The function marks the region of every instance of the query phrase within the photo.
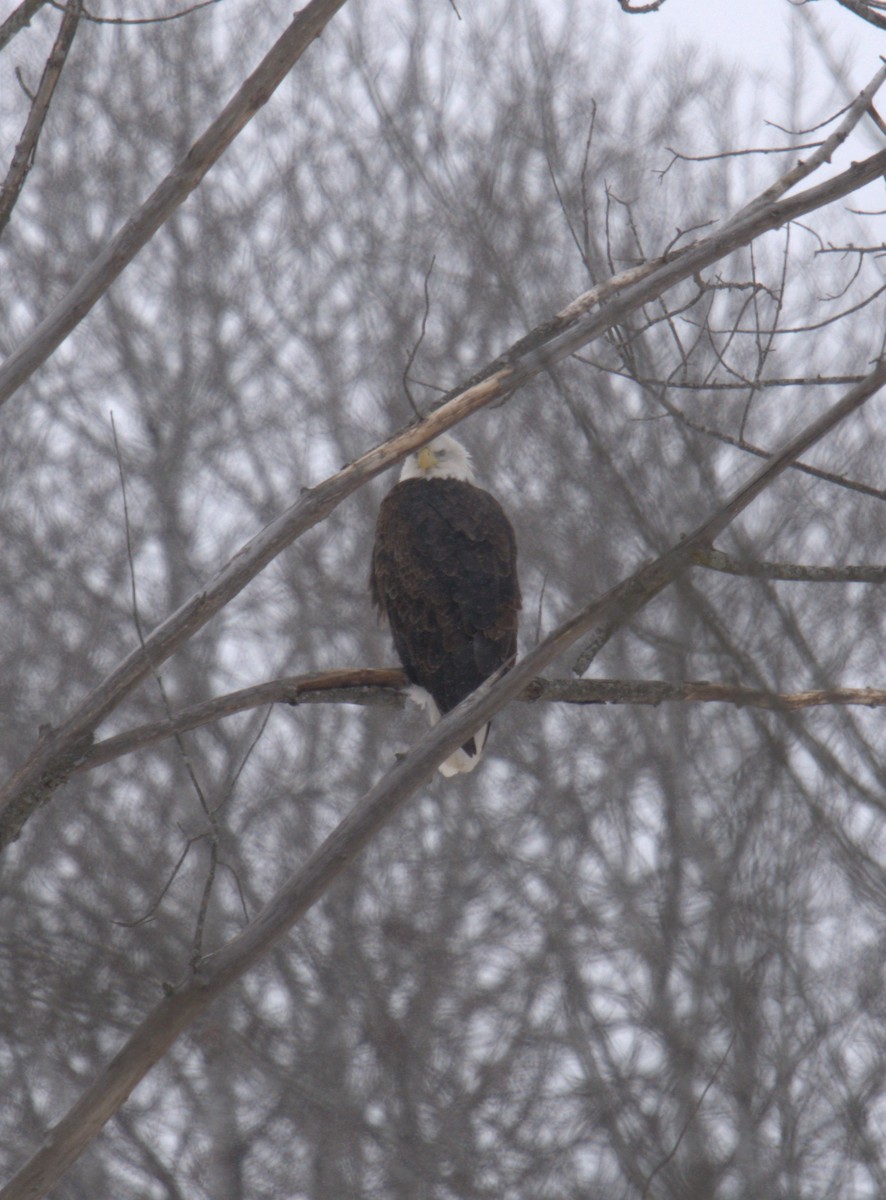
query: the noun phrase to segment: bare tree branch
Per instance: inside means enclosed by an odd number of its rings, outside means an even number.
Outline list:
[[[697,163],[719,161],[728,158],[755,155],[789,154],[795,153],[799,150],[816,148],[822,146],[822,141],[803,145],[795,145],[779,147],[751,147],[738,150],[713,152],[708,154],[689,154],[678,150],[670,146],[665,147],[672,156],[667,165],[656,172],[659,178],[664,178],[677,162],[690,162]]]
[[[80,321],[138,251],[202,179],[206,172],[270,95],[313,38],[318,35],[345,0],[315,0],[299,14],[246,83],[182,161],[94,261],[74,287],[0,368],[0,403],[4,402],[49,356]],[[854,165],[828,182],[775,206],[771,200],[792,185],[784,176],[729,220],[717,234],[620,274],[577,298],[551,322],[514,345],[506,359],[546,341],[547,337],[618,293],[630,294],[653,275],[661,280],[653,295],[688,276],[681,268],[691,261],[689,276],[759,235],[847,194],[882,174],[886,161],[886,151]],[[851,127],[861,116],[886,77],[885,65],[852,105],[846,119],[815,156],[817,166],[846,138]],[[801,163],[790,176],[793,183],[809,173]],[[578,338],[572,349],[584,344],[593,335]],[[628,300],[627,312],[639,305]],[[713,244],[724,247],[709,255]],[[756,232],[750,233],[747,226],[749,219]],[[498,360],[486,373],[498,368]]]
[[[848,10],[876,27],[886,30],[886,6],[876,0],[838,0],[838,3]]]
[[[770,451],[740,437],[723,432],[691,418],[677,406],[671,404],[661,392],[656,398],[665,410],[688,428],[759,458],[770,458]],[[801,462],[792,463],[792,469],[830,483],[881,500],[886,500],[886,489],[880,488]],[[750,382],[739,386],[746,387],[755,386]],[[662,381],[659,387],[672,386]]]
[[[347,0],[311,0],[300,12],[224,109],[183,158],[80,277],[75,285],[0,368],[0,404],[7,399],[49,356],[85,316],[120,273],[194,189],[243,128],[268,100],[307,48]]]
[[[270,705],[341,704],[402,709],[406,703],[408,682],[403,671],[396,668],[363,668],[337,670],[263,682],[189,707],[164,720],[143,725],[93,744],[71,768],[66,778],[82,773],[186,732],[213,724],[223,718]],[[886,703],[886,691],[874,688],[835,688],[793,693],[774,693],[733,684],[698,681],[671,683],[655,680],[578,679],[537,677],[516,700],[531,703],[658,705],[663,702],[713,702],[784,710],[832,704],[878,707]],[[694,565],[707,556],[703,549],[695,556]],[[763,577],[784,579],[796,576],[774,574]],[[871,568],[886,579],[886,569]],[[753,564],[771,567],[779,564]]]
[[[21,4],[6,18],[0,27],[0,52],[13,37],[24,28],[28,27],[32,19],[40,9],[46,4],[48,0],[22,0]]]
[[[82,0],[67,0],[57,36],[49,55],[22,134],[13,154],[12,160],[0,193],[0,234],[7,223],[35,158],[37,145],[54,92],[72,44],[82,12]]]
[[[597,369],[634,382],[645,387],[692,391],[734,391],[745,392],[750,388],[761,390],[769,388],[836,386],[847,386],[858,382],[864,377],[856,374],[851,375],[779,377],[727,380],[718,379],[704,380],[669,379],[632,375],[624,370],[616,369],[581,355],[575,356]]]
[[[696,554],[694,561],[697,565],[733,575],[774,580],[810,582],[841,582],[886,583],[886,567],[864,565],[840,567],[827,567],[757,561],[738,560],[718,550],[711,548],[704,548]]]
[[[865,113],[871,110],[874,97],[886,78],[886,64],[884,64],[848,108],[843,119],[835,129],[807,159],[800,160],[769,187],[752,205],[765,205],[778,198],[816,171],[823,164],[831,161],[833,156]]]
[[[523,690],[551,662],[600,623],[625,625],[632,616],[690,566],[695,553],[719,535],[791,462],[859,408],[886,383],[886,360],[862,383],[789,443],[692,533],[601,598],[595,600],[546,637],[507,674],[497,673],[424,735],[413,749],[359,800],[347,816],[241,933],[203,960],[186,980],[166,988],[166,996],[137,1028],[114,1059],[45,1138],[40,1149],[0,1193],[0,1200],[36,1200],[47,1192],[73,1164],[152,1066],[163,1057],[182,1031],[230,984],[255,965],[320,897],[407,799],[429,779],[438,764]]]
[[[735,684],[721,683],[702,680],[671,683],[656,680],[560,679],[539,678],[533,681],[518,699],[528,702],[542,701],[581,705],[612,704],[645,705],[656,706],[662,703],[725,703],[740,707],[750,707],[779,711],[788,711],[831,705],[882,707],[886,704],[886,688],[831,688],[792,693],[776,693]]]
[[[95,24],[118,25],[153,25],[177,20],[190,15],[200,10],[217,4],[221,0],[198,0],[198,2],[167,15],[152,17],[101,17],[83,8],[83,19]],[[49,0],[53,7],[61,7],[59,0]]]
[[[689,548],[690,560],[700,550],[708,548],[743,509],[799,456],[816,443],[847,416],[861,407],[886,383],[886,359],[882,359],[863,383],[858,384],[839,401],[772,457],[732,499],[677,547],[642,570],[616,590],[621,593],[625,611],[631,615],[646,603],[651,594],[655,594],[673,580],[668,572],[680,562],[682,552]],[[574,668],[576,674],[582,674],[588,667],[591,657],[586,649],[579,656]],[[605,616],[593,624],[604,626],[607,620]]]
[[[217,869],[219,834],[216,813],[207,801],[204,788],[198,776],[195,765],[179,730],[175,729],[173,734],[181,760],[208,825],[207,834],[210,845],[210,861],[198,911],[191,958],[192,963],[201,957],[206,916]],[[144,632],[139,603],[137,581],[133,552],[126,479],[114,418],[111,413],[111,423],[115,455],[120,479],[133,622],[141,649],[145,648]],[[172,718],[172,708],[164,681],[158,669],[153,669],[153,676],[169,721],[174,725]]]

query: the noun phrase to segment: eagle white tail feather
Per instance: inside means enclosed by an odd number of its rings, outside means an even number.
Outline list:
[[[437,769],[446,777],[451,777],[457,774],[471,772],[479,763],[488,734],[489,728],[488,723],[474,734],[474,741],[478,751],[474,755],[469,754],[461,747],[440,764]],[[411,685],[407,690],[408,698],[425,710],[432,726],[439,722],[441,714],[438,707],[432,696],[424,689],[416,685]]]

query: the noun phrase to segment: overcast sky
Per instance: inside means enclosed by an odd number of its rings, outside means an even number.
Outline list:
[[[827,33],[830,46],[837,59],[857,62],[886,52],[886,36],[844,9],[834,0],[816,0],[806,5],[793,4],[790,0],[666,0],[657,13],[629,18],[642,38],[672,38],[681,42],[691,38],[705,47],[718,52],[727,62],[752,68],[778,64],[790,50],[793,30],[805,40],[811,22]]]

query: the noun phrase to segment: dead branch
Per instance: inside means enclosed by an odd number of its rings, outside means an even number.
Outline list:
[[[83,19],[95,24],[118,25],[153,25],[177,20],[190,15],[200,10],[217,4],[221,0],[198,0],[194,4],[167,15],[152,17],[103,17],[91,12],[84,7],[82,13]],[[49,0],[53,7],[60,7],[58,0]]]
[[[865,377],[857,374],[845,375],[821,375],[794,377],[773,377],[749,379],[738,378],[729,380],[718,379],[700,380],[661,378],[635,375],[592,359],[585,355],[576,354],[575,358],[598,370],[625,379],[644,387],[691,391],[746,391],[750,388],[757,389],[801,387],[806,389],[821,386],[844,386],[856,384]]]
[[[46,4],[48,0],[25,0],[5,19],[0,27],[0,52],[11,39],[24,28],[28,27],[31,21],[38,11]]]
[[[235,691],[189,707],[165,719],[138,727],[103,740],[88,748],[70,768],[69,775],[77,774],[162,742],[173,736],[212,724],[227,717],[277,703],[295,706],[306,704],[340,703],[367,706],[404,707],[407,680],[402,670],[394,668],[365,668],[336,670],[277,679]]]
[[[886,30],[886,5],[880,0],[838,0],[839,4],[864,20],[879,28]]]
[[[794,326],[783,328],[772,327],[764,329],[756,327],[719,329],[708,326],[709,333],[726,335],[732,338],[740,335],[756,337],[763,335],[770,337],[812,332],[820,330],[834,324],[857,312],[862,310],[886,292],[886,284],[883,284],[861,300],[847,308],[818,321],[799,326]]]
[[[656,706],[665,703],[726,703],[740,708],[749,707],[778,711],[794,711],[805,708],[832,705],[879,707],[886,705],[886,689],[868,688],[831,688],[792,693],[776,693],[735,684],[706,681],[686,681],[675,683],[653,680],[631,681],[600,679],[539,679],[533,681],[517,699],[528,702],[542,701],[580,705],[617,704]]]
[[[743,438],[723,432],[691,418],[679,408],[668,401],[662,392],[655,397],[665,410],[688,428],[764,460],[771,456],[769,451]],[[832,484],[881,500],[886,500],[886,489],[878,488],[802,462],[791,463],[793,469]],[[751,382],[733,385],[745,389],[756,385]]]
[[[669,146],[664,147],[673,156],[666,165],[655,172],[658,178],[663,179],[671,170],[677,162],[702,163],[746,156],[757,155],[789,154],[801,150],[819,148],[823,142],[815,142],[798,145],[777,147],[760,147],[716,152],[700,155],[692,155]]]
[[[871,110],[874,96],[886,79],[886,65],[885,63],[847,109],[844,118],[836,128],[807,159],[798,161],[790,170],[786,172],[755,200],[752,205],[765,205],[779,198],[801,181],[807,178],[824,164],[830,162],[834,154],[845,141],[866,112]]]
[[[886,567],[866,565],[839,567],[828,567],[758,561],[737,560],[721,551],[711,548],[703,548],[696,555],[693,562],[697,565],[736,576],[784,581],[840,583],[853,582],[881,584],[886,582]]]
[[[821,247],[814,252],[815,255],[830,254],[840,254],[846,256],[852,254],[861,256],[872,254],[879,257],[886,254],[886,248],[883,244],[872,246],[858,246],[851,243],[843,246],[838,246],[830,245]]]
[[[402,670],[395,668],[366,668],[341,670],[275,679],[195,704],[166,719],[136,727],[94,744],[70,767],[68,778],[239,713],[275,704],[289,705],[346,704],[367,707],[403,708],[406,703],[407,680]],[[528,703],[604,704],[657,705],[663,702],[722,702],[744,706],[789,709],[828,704],[879,706],[886,701],[886,692],[875,689],[831,689],[799,693],[772,693],[731,684],[691,680],[674,684],[656,680],[578,679],[537,677],[516,700]],[[816,571],[835,573],[827,568],[795,568],[782,564],[755,563],[751,567],[811,572],[810,578],[817,579]],[[749,574],[778,579],[808,578],[804,576],[737,569],[728,573]],[[886,568],[861,568],[880,575],[874,582],[886,582]],[[696,566],[706,556],[719,557],[720,552],[701,550],[695,557]],[[857,581],[858,572],[848,568],[840,579]],[[736,564],[739,569],[749,564]]]
[[[6,225],[33,164],[39,139],[55,89],[66,61],[75,35],[82,11],[82,0],[67,0],[56,38],[47,60],[20,139],[15,149],[10,166],[0,192],[0,233]]]
[[[690,562],[699,551],[709,547],[744,508],[795,460],[853,412],[863,406],[872,395],[886,384],[886,358],[883,358],[866,380],[849,391],[844,397],[773,456],[718,512],[673,549],[643,568],[633,577],[615,589],[620,595],[622,610],[617,617],[612,610],[593,622],[594,627],[609,627],[614,631],[676,577],[671,571],[682,572],[683,553],[688,549]],[[576,674],[584,674],[599,646],[594,640],[580,653],[574,668]]]

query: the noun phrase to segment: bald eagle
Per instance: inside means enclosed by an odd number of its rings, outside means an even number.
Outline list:
[[[389,624],[396,649],[413,690],[413,697],[426,708],[432,724],[482,684],[487,677],[514,660],[521,598],[516,569],[516,546],[513,528],[497,499],[474,484],[468,451],[452,437],[444,434],[406,459],[398,482],[383,500],[377,519],[370,580],[372,600]],[[488,723],[438,767],[444,776],[471,771],[477,765],[489,731]]]

